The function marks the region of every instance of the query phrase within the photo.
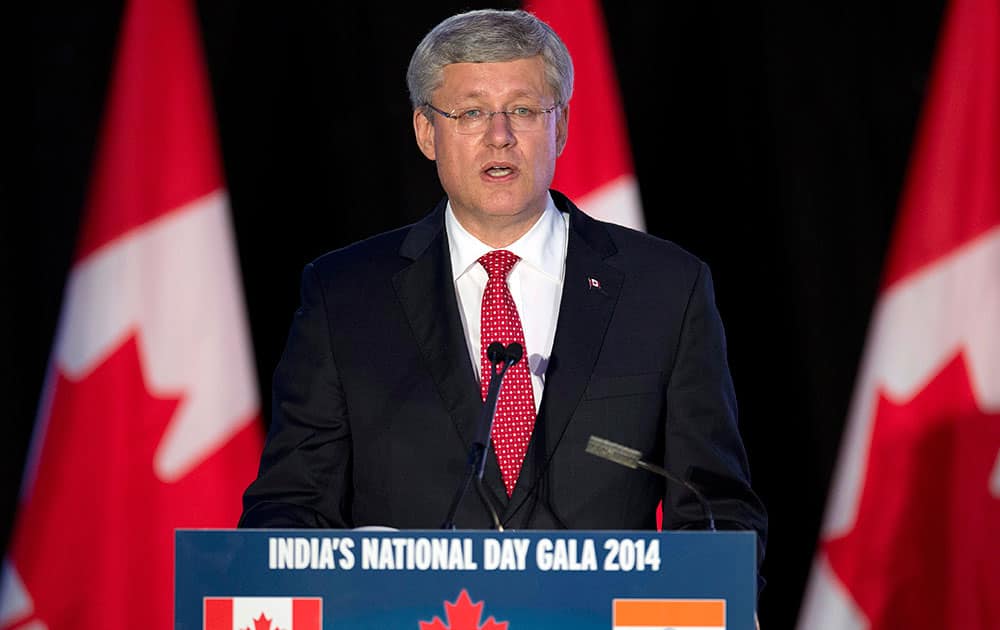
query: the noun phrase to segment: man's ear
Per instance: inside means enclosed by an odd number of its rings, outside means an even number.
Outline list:
[[[434,136],[435,130],[433,124],[425,114],[422,107],[414,110],[413,115],[413,122],[416,141],[418,146],[421,151],[429,160],[436,160],[435,140]]]
[[[557,127],[556,132],[557,133],[556,140],[557,156],[561,154],[566,144],[568,137],[568,128],[569,108],[568,104],[559,108],[559,115],[556,123]]]

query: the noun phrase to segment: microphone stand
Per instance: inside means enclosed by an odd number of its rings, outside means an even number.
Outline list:
[[[493,342],[486,348],[491,370],[489,384],[478,427],[478,433],[470,449],[466,473],[454,496],[442,529],[455,529],[454,519],[458,508],[474,478],[477,492],[491,518],[494,530],[504,531],[495,507],[487,495],[482,481],[495,412],[503,377],[507,370],[521,358],[523,351],[521,344],[513,343],[506,349],[498,342]],[[497,363],[502,363],[502,367],[497,371]]]
[[[714,515],[708,502],[700,491],[688,481],[675,476],[659,466],[642,460],[640,451],[636,450],[597,436],[591,435],[585,449],[588,453],[633,469],[640,468],[658,475],[673,483],[685,486],[695,497],[699,503],[708,523],[708,530],[716,531]]]

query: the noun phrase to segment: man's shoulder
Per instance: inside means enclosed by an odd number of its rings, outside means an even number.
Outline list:
[[[674,241],[626,227],[611,223],[605,223],[606,228],[621,254],[640,259],[651,258],[659,261],[681,263],[687,265],[699,266],[704,262],[697,256]]]
[[[604,230],[613,246],[614,252],[605,261],[628,274],[655,274],[680,275],[690,277],[699,275],[708,266],[701,258],[673,241],[617,224],[590,218],[598,226]]]
[[[312,261],[312,265],[319,269],[333,268],[362,263],[376,259],[398,256],[400,246],[411,226],[405,226],[377,234],[324,253]]]
[[[322,276],[336,275],[346,273],[365,276],[386,271],[393,272],[412,262],[407,255],[408,243],[412,243],[414,232],[426,233],[428,244],[434,237],[427,225],[433,223],[433,218],[429,216],[421,221],[374,235],[322,254],[309,264]]]
[[[646,271],[657,271],[669,273],[699,274],[705,264],[698,256],[672,241],[631,228],[592,217],[572,203],[566,196],[557,191],[552,191],[557,207],[561,210],[569,213],[572,230],[609,263],[627,273]]]

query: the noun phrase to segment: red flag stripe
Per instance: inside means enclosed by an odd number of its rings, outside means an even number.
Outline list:
[[[233,630],[233,602],[232,598],[209,598],[204,601],[204,630]]]
[[[293,620],[294,626],[292,630],[320,630],[321,624],[321,608],[322,600],[318,598],[306,598],[300,599],[298,598],[293,600]]]
[[[82,259],[101,246],[135,228],[222,187],[223,182],[207,82],[193,9],[187,1],[154,2],[138,0],[126,4],[123,20],[123,28],[114,70],[86,206],[77,259]]]
[[[889,286],[979,236],[1000,223],[1000,188],[996,184],[1000,162],[1000,91],[1000,4],[992,0],[956,0],[946,12],[946,24],[939,41],[939,47],[898,216],[893,242],[899,244],[890,252],[884,285]]]
[[[597,0],[580,0],[572,3],[555,0],[535,0],[526,3],[526,8],[554,28],[566,45],[573,59],[576,78],[570,111],[568,143],[558,162],[553,187],[565,193],[571,198],[578,199],[612,182],[620,177],[634,172],[627,137],[625,120],[603,16]]]

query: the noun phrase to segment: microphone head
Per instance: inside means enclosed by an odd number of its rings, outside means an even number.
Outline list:
[[[686,480],[676,477],[660,467],[641,460],[641,452],[596,436],[591,435],[585,449],[587,453],[594,455],[633,469],[641,468],[659,475],[672,482],[683,485],[694,494],[701,506],[707,521],[708,529],[716,531],[715,522],[711,507],[703,495],[696,487]]]
[[[517,363],[523,356],[523,346],[517,342],[513,342],[506,347],[506,358],[510,365]]]
[[[487,357],[493,365],[495,365],[504,359],[505,355],[504,345],[497,341],[493,341],[487,348]]]
[[[633,469],[638,468],[638,464],[641,456],[641,452],[593,435],[589,438],[585,449],[587,453],[594,455]]]

